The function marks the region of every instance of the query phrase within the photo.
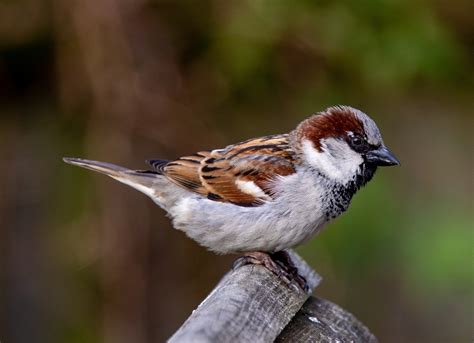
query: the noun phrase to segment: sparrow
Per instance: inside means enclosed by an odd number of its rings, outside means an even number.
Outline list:
[[[65,162],[105,174],[145,194],[166,211],[176,229],[181,230],[201,245],[218,254],[245,253],[239,263],[252,263],[261,264],[280,276],[297,278],[299,284],[304,283],[298,275],[284,250],[300,245],[319,233],[326,224],[347,210],[354,194],[372,178],[378,167],[400,165],[399,161],[384,144],[380,131],[374,121],[364,112],[348,106],[334,106],[307,118],[289,133],[272,135],[250,139],[219,149],[201,151],[175,160],[153,159],[147,161],[152,170],[133,170],[107,163],[76,158],[64,158]]]

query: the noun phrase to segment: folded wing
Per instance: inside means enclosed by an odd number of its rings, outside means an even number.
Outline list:
[[[289,175],[295,172],[295,163],[293,153],[288,144],[288,135],[284,134],[263,137],[249,140],[217,150],[199,152],[193,155],[182,157],[172,162],[160,161],[148,161],[154,168],[178,185],[216,201],[227,202],[242,206],[257,206],[272,199],[274,195],[272,183],[277,177]]]

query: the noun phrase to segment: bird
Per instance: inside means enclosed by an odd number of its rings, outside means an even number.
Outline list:
[[[145,194],[166,211],[176,229],[180,230],[201,245],[218,254],[243,254],[237,265],[250,263],[263,265],[289,283],[294,280],[304,289],[305,281],[297,272],[286,251],[306,242],[317,234],[332,220],[347,210],[355,193],[372,179],[378,167],[400,165],[399,161],[385,145],[376,123],[364,112],[349,106],[338,105],[328,108],[305,119],[292,132],[249,139],[219,149],[205,150],[173,160],[157,159],[147,160],[150,170],[133,170],[109,163],[76,158],[63,158],[65,162],[104,174]]]

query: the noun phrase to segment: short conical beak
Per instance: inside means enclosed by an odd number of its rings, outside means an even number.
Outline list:
[[[387,166],[400,165],[400,164],[399,160],[395,157],[393,153],[384,146],[381,146],[381,147],[375,150],[369,151],[365,156],[366,161],[372,164],[379,166]]]

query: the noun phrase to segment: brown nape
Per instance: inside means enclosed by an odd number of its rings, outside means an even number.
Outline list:
[[[312,116],[301,123],[297,129],[297,133],[299,140],[306,139],[312,141],[316,149],[321,150],[321,139],[331,137],[346,137],[348,132],[350,131],[364,136],[364,130],[363,123],[359,120],[355,114],[350,108],[338,107],[332,107],[325,111]]]

